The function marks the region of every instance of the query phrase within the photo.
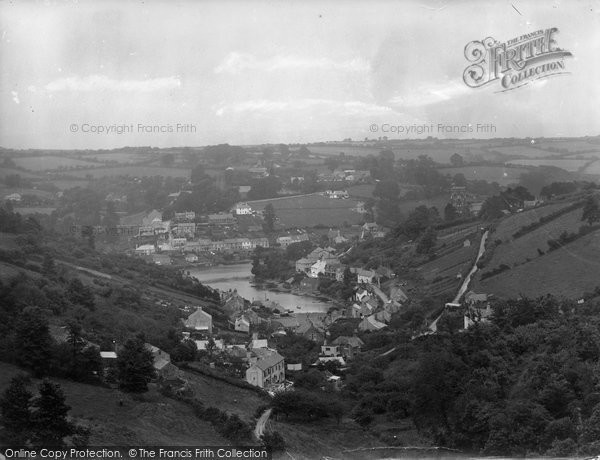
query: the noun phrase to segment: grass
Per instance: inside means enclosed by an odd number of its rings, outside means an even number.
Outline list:
[[[587,174],[600,175],[600,160],[598,160],[589,165],[586,169],[585,167],[584,173]]]
[[[194,391],[194,396],[208,406],[212,405],[231,413],[235,413],[248,422],[253,423],[253,417],[258,407],[262,406],[268,402],[253,391],[235,386],[223,381],[212,378],[190,371],[182,371],[185,379],[189,382]]]
[[[454,176],[455,174],[462,173],[467,180],[484,180],[488,182],[496,182],[503,186],[518,182],[520,178],[520,175],[526,173],[527,169],[523,168],[519,168],[499,166],[463,166],[465,167],[453,168],[445,168],[439,169],[440,174]]]
[[[79,424],[91,428],[90,445],[189,445],[229,445],[228,441],[219,435],[210,424],[197,418],[191,409],[184,404],[162,396],[153,387],[138,400],[133,398],[131,394],[122,393],[118,390],[84,384],[58,379],[51,379],[61,385],[66,397],[67,402],[72,408],[69,414]],[[24,371],[10,364],[0,363],[0,392],[4,391],[12,377]],[[123,399],[123,406],[119,405],[119,399]],[[35,385],[30,389],[35,392]]]
[[[95,178],[118,176],[145,177],[159,176],[170,177],[182,177],[189,178],[191,173],[190,169],[163,167],[141,166],[116,166],[114,167],[103,167],[90,169],[72,170],[64,171],[70,176],[84,178],[89,175]]]
[[[349,224],[356,224],[361,223],[364,219],[364,215],[351,210],[357,205],[358,201],[351,199],[331,199],[321,195],[315,194],[310,195],[300,196],[249,202],[253,209],[261,210],[265,208],[269,203],[273,205],[276,215],[279,220],[280,224],[286,228],[299,227],[311,227],[319,225],[332,226],[338,226],[346,222]]]
[[[579,239],[555,251],[548,253],[529,262],[478,283],[483,292],[492,293],[500,297],[513,298],[519,295],[535,297],[547,294],[576,299],[580,298],[584,292],[591,291],[600,284],[598,274],[600,270],[600,232],[594,232]]]
[[[493,239],[500,238],[498,239],[505,240],[510,239],[514,233],[522,227],[523,227],[539,220],[539,219],[568,206],[572,203],[569,202],[551,204],[544,206],[523,211],[523,212],[514,214],[502,220],[496,229],[493,235]]]
[[[533,259],[539,256],[538,249],[544,252],[548,250],[547,239],[557,239],[564,230],[570,233],[576,233],[582,225],[586,225],[581,220],[581,209],[577,209],[549,222],[540,228],[501,245],[495,251],[494,256],[484,271],[500,266],[501,264],[505,264],[511,267],[515,264],[526,262],[529,259]]]
[[[94,166],[94,163],[65,156],[39,156],[17,157],[12,160],[19,166],[31,171],[63,170],[68,168],[85,167],[90,167]]]
[[[576,172],[588,163],[588,160],[578,159],[557,159],[553,158],[547,159],[537,159],[521,159],[511,160],[510,163],[515,165],[536,166],[551,166],[560,168],[570,172]]]

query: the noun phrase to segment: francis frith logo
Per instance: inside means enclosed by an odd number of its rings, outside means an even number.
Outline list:
[[[523,86],[535,80],[555,75],[568,74],[564,59],[573,56],[569,51],[559,48],[556,41],[557,28],[549,28],[522,35],[502,43],[490,37],[480,41],[473,41],[467,44],[464,51],[465,58],[471,63],[464,71],[463,78],[466,85],[473,88],[481,87],[498,80],[501,88],[499,92],[515,89]]]

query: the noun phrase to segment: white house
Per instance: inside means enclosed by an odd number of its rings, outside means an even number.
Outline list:
[[[237,215],[251,215],[252,213],[252,209],[248,204],[248,203],[243,202],[241,203],[237,203],[233,209],[233,213]]]
[[[264,388],[272,384],[281,383],[285,381],[285,364],[283,356],[276,352],[260,358],[246,370],[246,381],[252,385]]]
[[[324,273],[327,263],[325,260],[319,260],[312,265],[310,269],[310,274],[308,275],[312,278],[318,278],[319,273]]]

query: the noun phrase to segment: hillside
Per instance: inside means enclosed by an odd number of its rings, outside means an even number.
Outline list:
[[[593,291],[600,283],[600,231],[596,231],[545,255],[539,256],[527,263],[523,264],[482,281],[478,281],[475,285],[475,290],[493,294],[506,298],[513,298],[517,296],[535,297],[547,294],[552,294],[556,296],[577,299],[581,298],[584,293]]]
[[[118,390],[53,378],[52,380],[60,384],[65,394],[67,403],[72,408],[69,414],[79,424],[91,429],[90,445],[229,445],[230,443],[216,432],[210,423],[199,419],[187,405],[162,396],[152,387],[148,393],[139,396],[123,393]],[[0,394],[6,388],[11,378],[24,371],[12,365],[0,362]],[[38,381],[33,379],[30,388],[33,392]],[[119,399],[123,399],[123,406],[119,405]]]

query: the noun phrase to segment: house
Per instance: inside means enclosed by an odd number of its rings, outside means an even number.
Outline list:
[[[357,301],[361,302],[366,299],[370,297],[370,296],[369,292],[365,289],[359,289],[355,292],[354,296]]]
[[[243,315],[235,319],[234,326],[234,330],[236,331],[249,333],[250,329],[250,321]]]
[[[307,258],[300,258],[302,259],[298,259],[295,263],[295,268],[297,272],[306,273],[310,270],[311,266],[316,262],[314,260]]]
[[[386,327],[386,324],[379,321],[372,314],[371,316],[365,317],[358,326],[358,329],[363,332],[370,331],[375,331],[380,330]]]
[[[252,385],[264,388],[272,384],[283,383],[285,379],[285,364],[284,359],[278,352],[273,352],[265,356],[261,357],[246,370],[246,381]]]
[[[253,339],[250,344],[250,348],[253,349],[268,348],[268,341],[267,339],[263,339],[253,338]]]
[[[318,275],[324,273],[327,262],[324,260],[320,260],[316,262],[310,267],[310,271],[309,276],[312,278],[318,278]]]
[[[158,379],[165,379],[172,378],[177,376],[179,370],[176,366],[172,364],[170,359],[170,355],[157,347],[150,344],[146,342],[145,348],[152,353],[153,359],[153,364],[157,374]]]
[[[202,310],[199,306],[196,311],[189,316],[185,321],[185,327],[189,329],[210,333],[212,333],[212,316]]]
[[[360,284],[367,284],[372,283],[376,275],[375,271],[371,270],[366,270],[362,269],[358,271],[357,276],[357,282]]]
[[[293,364],[287,364],[287,370],[290,371],[301,371],[302,369],[302,363],[295,363]]]
[[[339,348],[337,345],[329,344],[329,346],[326,342],[325,344],[321,346],[321,356],[336,356],[340,355]]]
[[[199,259],[197,255],[193,253],[187,253],[185,256],[185,258],[186,262],[190,263],[194,263],[198,261]]]
[[[232,212],[236,215],[251,215],[252,213],[252,209],[250,205],[248,205],[248,203],[243,202],[241,203],[237,203],[233,209]]]
[[[302,324],[296,329],[295,334],[301,335],[307,339],[317,343],[322,343],[325,339],[325,333],[319,327],[318,329],[310,319]]]
[[[297,330],[300,326],[300,322],[298,321],[297,317],[293,316],[279,316],[281,317],[271,320],[271,325],[276,328],[282,328],[293,332]]]
[[[236,221],[235,217],[229,213],[218,213],[214,214],[208,214],[208,221],[209,225],[235,225]]]
[[[112,351],[100,351],[100,355],[101,359],[104,363],[108,364],[116,362],[117,356],[116,352]]]
[[[355,336],[350,337],[348,336],[338,336],[333,342],[332,340],[332,345],[336,345],[338,348],[339,354],[346,359],[353,359],[357,354],[361,352],[364,342],[359,338]]]
[[[173,227],[173,231],[176,236],[183,237],[192,237],[195,235],[196,225],[194,222],[179,222]]]
[[[154,245],[150,244],[145,244],[147,245],[141,245],[137,247],[136,247],[135,251],[134,251],[136,255],[150,255],[155,253],[156,252],[156,248]]]
[[[182,222],[183,221],[191,221],[195,220],[197,214],[193,211],[185,211],[183,212],[176,212],[174,215],[175,220]]]
[[[304,241],[308,241],[309,239],[307,233],[298,233],[300,234],[280,236],[275,241],[283,248],[287,248],[291,244],[298,243]]]

